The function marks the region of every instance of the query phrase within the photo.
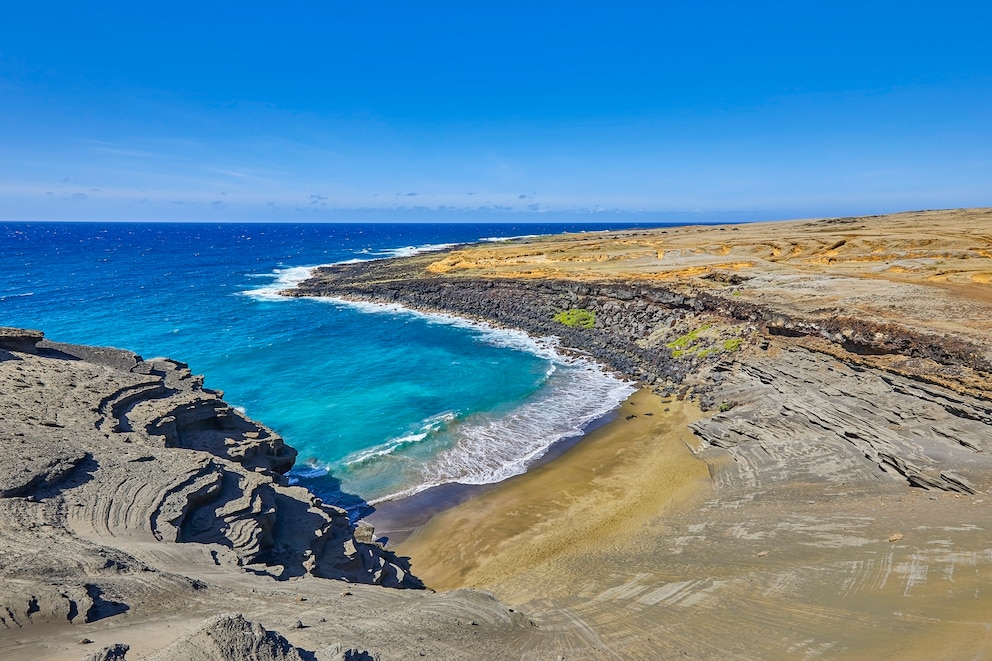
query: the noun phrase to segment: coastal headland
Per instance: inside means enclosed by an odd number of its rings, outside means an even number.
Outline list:
[[[641,384],[614,419],[553,460],[437,513],[396,546],[382,546],[369,528],[285,481],[296,455],[274,431],[241,415],[179,362],[45,341],[37,331],[0,331],[3,454],[0,489],[0,659],[119,659],[694,658],[984,658],[992,653],[992,509],[992,231],[992,209],[967,209],[865,217],[564,235],[458,247],[442,253],[320,268],[288,296],[331,296],[456,314],[559,339],[562,350],[580,353]]]

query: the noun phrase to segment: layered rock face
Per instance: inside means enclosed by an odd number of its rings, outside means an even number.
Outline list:
[[[0,338],[0,436],[4,450],[0,457],[0,568],[4,588],[0,593],[0,626],[15,627],[43,620],[85,622],[120,613],[149,598],[176,601],[204,586],[181,573],[181,558],[171,567],[159,561],[177,543],[194,543],[212,563],[280,580],[309,576],[398,587],[420,587],[405,563],[370,539],[359,539],[344,510],[323,503],[304,488],[289,486],[283,474],[292,467],[296,454],[276,433],[237,412],[181,363],[166,359],[144,360],[131,352],[46,342],[38,332],[2,328]]]
[[[959,494],[986,492],[992,485],[992,458],[989,453],[992,434],[992,402],[925,381],[846,362],[801,347],[787,345],[775,351],[768,351],[728,368],[714,390],[722,399],[736,402],[734,409],[693,423],[692,428],[706,446],[726,451],[733,460],[714,476],[717,489],[730,492],[750,492],[789,480],[835,486],[900,481],[910,486]]]

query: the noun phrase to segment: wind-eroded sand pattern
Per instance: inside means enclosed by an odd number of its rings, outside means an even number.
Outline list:
[[[589,459],[571,455],[443,514],[405,543],[428,579],[446,587],[481,586],[534,617],[550,637],[533,643],[538,657],[562,650],[566,658],[788,658],[992,658],[992,406],[981,370],[929,376],[926,361],[855,354],[805,338],[773,337],[749,348],[719,372],[715,400],[735,402],[733,410],[702,415],[688,401],[658,412],[653,435],[638,431],[645,462],[630,461],[631,439],[619,431],[642,402],[628,405]],[[614,233],[608,237],[583,235],[456,251],[428,268],[447,276],[668,280],[689,290],[713,291],[814,320],[842,316],[894,323],[922,333],[966,340],[988,350],[992,317],[992,211],[918,212],[886,217]],[[695,420],[690,443],[713,477],[704,488],[678,490],[692,481],[668,483],[660,448],[672,443],[678,425]],[[609,508],[635,502],[619,526],[592,503]],[[932,489],[909,486],[917,477]]]

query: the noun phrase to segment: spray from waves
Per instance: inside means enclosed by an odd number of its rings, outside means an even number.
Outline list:
[[[598,369],[583,368],[581,360],[573,362],[569,369],[559,371],[555,379],[531,398],[505,415],[496,416],[481,414],[454,429],[455,442],[422,467],[419,482],[403,490],[371,500],[370,504],[406,497],[436,486],[451,483],[480,485],[499,482],[523,472],[558,442],[581,435],[586,425],[612,411],[622,401],[636,390],[633,384],[623,381]]]
[[[355,258],[323,264],[304,266],[297,266],[275,269],[271,273],[247,274],[252,278],[272,278],[272,282],[266,286],[245,290],[237,293],[262,301],[284,301],[288,299],[280,294],[281,291],[294,288],[305,280],[311,277],[313,270],[321,267],[364,262],[395,257],[406,257],[428,252],[437,252],[453,247],[458,244],[450,243],[442,244],[426,244],[419,246],[409,246],[378,251],[362,250],[357,254],[367,254],[372,256],[363,258]]]
[[[322,266],[330,266],[334,264],[325,264],[313,266],[300,266],[275,269],[272,273],[264,274],[252,274],[248,277],[269,277],[273,278],[272,282],[265,286],[242,291],[237,293],[257,300],[266,301],[285,301],[290,299],[281,295],[281,291],[294,288],[304,281],[311,277],[313,270]]]
[[[454,247],[459,244],[451,243],[443,243],[441,244],[426,244],[419,246],[409,246],[391,249],[387,249],[370,253],[382,258],[395,257],[407,257],[429,252],[438,252]]]
[[[527,235],[521,235],[505,237],[485,237],[480,239],[480,242],[499,243],[538,237],[543,235],[532,234]]]

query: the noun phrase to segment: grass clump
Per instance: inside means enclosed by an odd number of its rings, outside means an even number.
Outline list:
[[[699,335],[711,327],[713,324],[705,324],[691,331],[673,341],[666,344],[667,347],[684,353],[684,351],[698,339]]]
[[[587,309],[573,308],[568,310],[558,312],[553,316],[554,321],[561,323],[569,327],[587,329],[592,328],[595,324],[595,313]]]
[[[741,350],[745,338],[740,336],[741,329],[733,326],[725,326],[718,324],[706,323],[688,332],[665,345],[671,352],[672,357],[686,359],[694,358],[703,359],[723,353],[732,353]],[[736,336],[728,337],[731,332]]]

